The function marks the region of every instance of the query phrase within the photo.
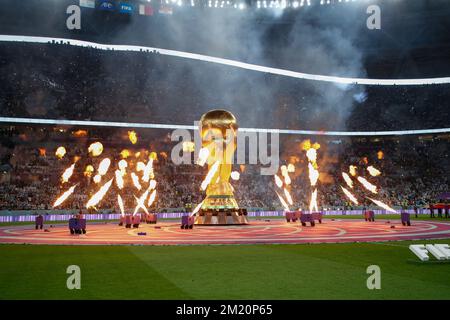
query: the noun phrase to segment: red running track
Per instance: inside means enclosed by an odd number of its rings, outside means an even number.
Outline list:
[[[35,230],[33,226],[13,226],[0,228],[0,243],[55,244],[88,245],[155,245],[208,244],[257,244],[280,243],[331,243],[409,240],[450,238],[450,222],[412,221],[412,226],[402,226],[399,221],[394,221],[378,220],[374,222],[366,222],[362,220],[329,220],[325,219],[322,224],[316,223],[315,227],[308,226],[303,227],[298,223],[289,223],[279,220],[264,221],[266,220],[253,221],[247,226],[196,226],[191,230],[180,229],[180,224],[173,222],[160,222],[156,225],[150,224],[141,225],[138,229],[127,229],[112,223],[102,224],[88,224],[86,235],[70,235],[67,225],[45,226],[50,231]],[[140,236],[137,232],[147,232],[145,236]]]

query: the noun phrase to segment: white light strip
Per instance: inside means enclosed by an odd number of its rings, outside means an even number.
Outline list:
[[[137,128],[154,129],[178,129],[197,130],[197,126],[191,125],[161,124],[136,123],[118,122],[94,121],[72,120],[50,119],[27,118],[5,117],[0,117],[0,123],[36,125],[53,125],[76,126],[105,127]],[[258,132],[303,135],[308,135],[341,136],[381,136],[404,135],[434,134],[443,133],[450,133],[450,128],[429,129],[415,130],[391,131],[348,131],[324,131],[302,130],[274,129],[252,128],[239,128],[239,131],[246,132]]]
[[[386,86],[401,85],[447,84],[450,83],[450,77],[410,79],[377,79],[353,78],[319,75],[298,72],[282,69],[268,67],[215,57],[187,52],[142,46],[122,45],[104,44],[86,41],[72,39],[28,36],[12,35],[0,35],[0,41],[38,43],[48,43],[54,41],[59,42],[63,41],[67,45],[69,41],[71,45],[75,46],[88,47],[104,50],[129,51],[154,51],[160,54],[165,55],[203,61],[235,67],[250,70],[301,79],[329,82],[345,84],[374,85]]]

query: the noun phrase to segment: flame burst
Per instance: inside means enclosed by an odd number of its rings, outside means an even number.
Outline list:
[[[102,176],[106,174],[110,166],[111,162],[112,161],[108,158],[105,158],[100,162],[98,170],[98,174]]]
[[[349,191],[345,188],[341,186],[341,188],[346,196],[348,196],[346,197],[354,203],[354,204],[358,205],[358,202],[355,196]]]
[[[392,208],[386,204],[378,200],[377,200],[367,197],[367,198],[377,205],[386,210],[393,213],[397,213],[395,209]]]
[[[138,176],[133,172],[132,171],[131,176],[132,180],[135,187],[139,190],[143,189],[142,188],[141,184],[140,184]]]
[[[376,177],[374,176],[379,176],[381,173],[381,171],[380,171],[374,167],[372,166],[368,166],[367,169],[370,175]]]
[[[53,207],[54,208],[62,204],[74,191],[77,185],[75,185],[71,187],[66,191],[54,202]]]
[[[123,150],[122,150],[120,154],[123,159],[125,159],[129,157],[130,155],[130,154],[129,150],[125,149]]]
[[[57,148],[55,154],[57,158],[62,159],[66,153],[66,151],[65,147],[61,146]]]
[[[94,207],[95,206],[101,201],[108,191],[111,186],[113,179],[111,179],[101,187],[98,192],[93,195],[86,205],[86,208]]]
[[[136,132],[134,131],[128,131],[128,137],[130,141],[132,144],[136,144],[138,139],[137,136]]]
[[[92,156],[96,157],[97,156],[101,155],[103,151],[103,146],[101,142],[94,142],[96,143],[92,143],[88,148],[88,152],[92,154]]]
[[[94,171],[94,167],[91,165],[87,165],[83,174],[85,175],[83,176],[90,177],[91,177]]]
[[[230,175],[231,179],[236,180],[236,181],[240,179],[240,173],[237,171],[232,171]]]
[[[357,167],[353,165],[350,165],[349,168],[349,172],[352,176],[356,176],[357,172],[356,171]]]
[[[152,179],[151,181],[150,179],[149,188],[151,189],[155,189],[156,187],[157,181]]]
[[[75,163],[73,163],[70,167],[66,169],[62,175],[61,179],[62,183],[64,183],[68,182],[70,178],[73,174],[74,169],[75,167]]]
[[[347,173],[343,172],[342,171],[342,175],[345,181],[348,186],[349,187],[353,189],[353,182],[349,175]]]
[[[205,178],[202,182],[201,186],[201,190],[206,190],[207,187],[210,183],[212,179],[216,173],[219,167],[220,163],[221,162],[217,161],[211,166],[211,168]]]
[[[364,178],[362,177],[357,177],[358,181],[368,190],[375,194],[377,194],[378,193],[377,188],[376,186],[372,184]]]
[[[124,206],[122,198],[118,193],[117,197],[119,206],[121,213],[122,216],[126,215],[125,214]]]

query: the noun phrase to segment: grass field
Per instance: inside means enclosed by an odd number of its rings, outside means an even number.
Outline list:
[[[440,263],[431,258],[429,263],[421,263],[408,249],[409,242],[297,245],[164,246],[62,246],[0,245],[0,299],[450,299],[450,263]],[[66,285],[66,267],[74,264],[81,267],[81,290],[67,290]],[[366,286],[366,267],[374,264],[381,267],[381,290],[368,290]],[[437,242],[450,244],[450,238]],[[437,243],[434,241],[416,241],[416,243]]]

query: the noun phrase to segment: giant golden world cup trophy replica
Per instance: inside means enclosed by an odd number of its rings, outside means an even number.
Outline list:
[[[201,208],[197,214],[195,224],[202,225],[227,225],[246,224],[248,223],[246,210],[239,208],[233,193],[233,188],[229,181],[232,168],[233,158],[236,148],[237,133],[238,127],[236,119],[232,113],[224,110],[213,110],[206,113],[201,117],[199,127],[202,143],[202,148],[207,148],[209,152],[207,160],[209,174],[213,174],[206,189],[206,197],[202,204]]]

